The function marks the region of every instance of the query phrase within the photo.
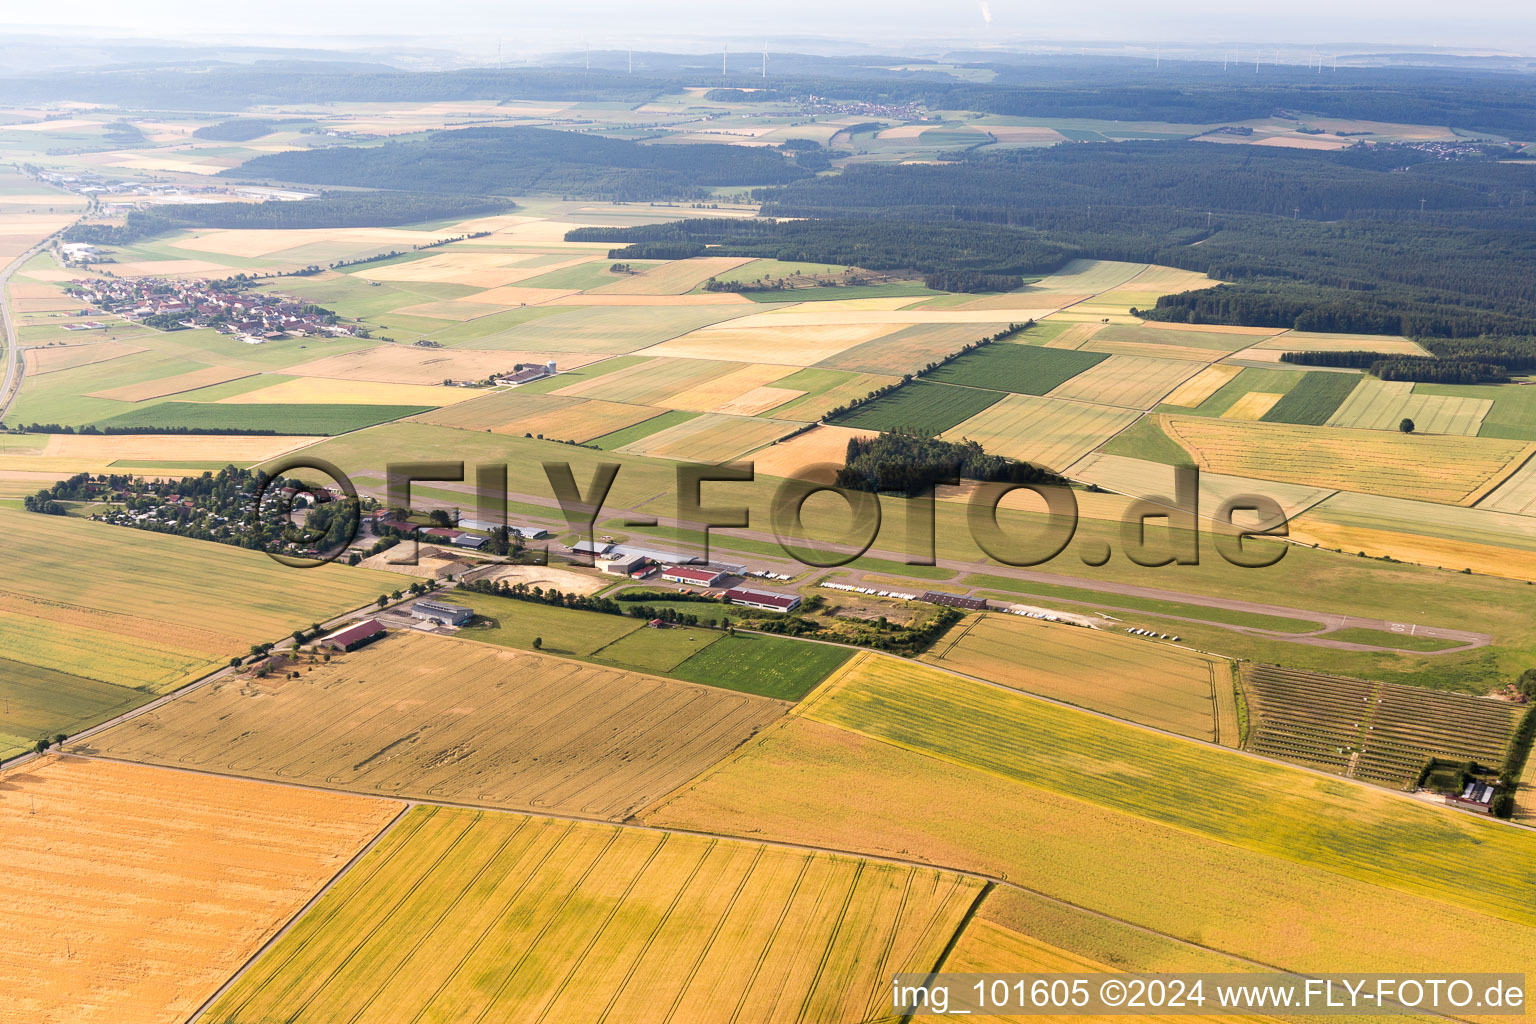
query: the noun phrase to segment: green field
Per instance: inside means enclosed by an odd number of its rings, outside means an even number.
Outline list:
[[[641,440],[661,431],[686,422],[700,415],[700,412],[674,411],[663,412],[647,420],[593,439],[589,443],[605,451],[617,449]]]
[[[927,376],[928,380],[1015,393],[1042,396],[1084,371],[1109,358],[1106,354],[1065,349],[1054,349],[1025,345],[991,344],[959,357]]]
[[[567,657],[590,658],[600,649],[641,627],[641,623],[635,619],[481,594],[460,589],[453,591],[451,600],[474,609],[486,622],[462,630],[459,635],[464,638],[532,651],[534,638],[541,639],[543,653]]]
[[[1176,740],[1089,717],[983,685],[885,659],[873,659],[820,694],[805,712],[812,718],[970,768],[1003,776],[1269,855],[1308,861],[1371,884],[1383,884],[1526,925],[1536,925],[1536,908],[1523,895],[1536,881],[1536,849],[1524,836],[1502,826],[1348,786],[1337,786],[1292,770],[1253,761],[1204,745]],[[1480,868],[1509,885],[1468,887],[1442,869],[1459,859],[1470,846],[1477,848]],[[1072,771],[1061,771],[1060,752],[1070,752]],[[1376,828],[1360,828],[1363,819],[1378,822]],[[1202,798],[1218,791],[1221,801]]]
[[[340,434],[429,411],[433,407],[421,406],[342,404],[229,404],[164,402],[144,409],[127,412],[99,421],[94,425],[104,428],[152,428],[158,430],[184,428],[194,434],[200,429],[222,429],[237,432],[269,432],[298,435],[329,435]]]
[[[671,674],[682,679],[782,700],[799,700],[855,652],[847,648],[772,636],[739,634],[722,638],[677,666]]]
[[[709,629],[684,627],[665,629],[642,626],[595,651],[592,658],[615,666],[653,674],[676,676],[676,667],[721,639],[723,634]]]
[[[1117,434],[1098,449],[1107,454],[1123,456],[1173,466],[1191,464],[1189,453],[1169,436],[1161,427],[1156,416],[1144,415],[1129,427]]]
[[[1353,383],[1358,381],[1356,375],[1314,373],[1298,370],[1286,370],[1252,367],[1244,367],[1239,373],[1194,409],[1162,405],[1159,411],[1188,415],[1220,417],[1245,395],[1254,392],[1278,394],[1283,395],[1299,385],[1305,376],[1336,376],[1348,379]]]
[[[770,303],[820,301],[889,297],[909,297],[918,298],[945,294],[915,282],[885,284],[847,285],[750,292],[746,293],[746,297],[757,303]]]
[[[0,658],[0,699],[5,710],[0,721],[0,761],[29,749],[35,739],[60,733],[70,734],[151,700],[153,695],[145,691],[87,678],[31,664]]]
[[[1365,628],[1348,628],[1327,633],[1328,639],[1374,645],[1408,651],[1434,652],[1461,646],[1460,641],[1449,641],[1433,637]]]
[[[866,404],[832,421],[841,426],[889,431],[900,430],[936,435],[979,413],[1001,399],[1003,392],[914,381],[893,392]],[[1019,351],[1046,351],[1020,348]]]
[[[1356,374],[1309,372],[1261,417],[1262,421],[1323,426],[1328,421],[1361,382]]]

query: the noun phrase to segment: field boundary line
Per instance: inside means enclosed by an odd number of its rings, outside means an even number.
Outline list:
[[[924,979],[923,985],[929,985],[933,978],[942,971],[943,967],[978,914],[984,901],[995,889],[999,883],[988,879],[980,888],[946,944],[941,950],[936,961]],[[910,1024],[915,1013],[905,1013],[899,1019],[900,1024]]]
[[[202,1003],[186,1019],[187,1024],[197,1021],[281,938],[291,931],[298,923],[345,874],[394,830],[410,809],[411,804],[402,802],[397,814],[388,822],[344,864],[278,929],[233,973]]]

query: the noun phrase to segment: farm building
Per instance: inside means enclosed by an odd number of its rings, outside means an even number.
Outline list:
[[[490,520],[473,518],[459,518],[458,525],[462,529],[490,532],[503,526],[507,527],[510,532],[529,540],[537,540],[549,536],[549,532],[545,528],[530,524],[509,521],[504,523]]]
[[[350,652],[382,638],[386,632],[382,624],[375,620],[368,619],[337,631],[322,638],[320,644],[342,652]]]
[[[1495,787],[1476,780],[1468,781],[1461,794],[1448,797],[1447,802],[1458,804],[1475,808],[1485,811],[1489,811],[1495,794]]]
[[[626,552],[617,551],[608,556],[600,557],[596,560],[596,567],[603,573],[618,576],[632,576],[645,568],[649,561],[643,556],[630,554]]]
[[[726,573],[710,568],[700,568],[677,566],[669,566],[662,571],[662,579],[691,586],[712,587],[719,585],[726,577]]]
[[[590,555],[595,558],[610,554],[614,549],[615,545],[610,542],[601,541],[595,542],[580,541],[570,548],[573,555]]]
[[[951,607],[967,611],[985,611],[988,606],[986,599],[967,597],[938,592],[928,591],[921,596],[920,600],[930,603]]]
[[[472,608],[455,605],[429,598],[416,600],[411,608],[411,614],[417,618],[434,620],[457,626],[469,621],[475,615]]]
[[[773,593],[742,588],[733,588],[725,592],[724,597],[733,603],[748,607],[778,612],[790,612],[800,606],[801,600],[799,595]]]
[[[456,547],[478,550],[484,546],[488,538],[479,535],[460,532],[457,536],[452,537],[450,543]]]
[[[548,376],[553,376],[557,371],[555,361],[552,360],[541,366],[529,366],[512,374],[495,378],[494,383],[501,385],[515,386],[541,379]]]

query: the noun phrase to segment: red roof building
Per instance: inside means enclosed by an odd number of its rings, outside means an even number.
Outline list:
[[[733,603],[749,607],[778,612],[791,612],[802,603],[800,596],[791,594],[782,594],[739,588],[733,588],[725,592],[724,597]]]
[[[376,620],[368,619],[328,635],[321,640],[321,644],[341,651],[353,651],[384,636],[387,630]]]
[[[661,577],[666,580],[682,584],[707,588],[716,586],[725,579],[727,574],[713,569],[678,566],[671,566],[664,569]]]

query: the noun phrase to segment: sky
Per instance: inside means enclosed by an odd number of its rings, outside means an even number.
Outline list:
[[[1180,45],[1264,44],[1438,47],[1536,54],[1536,8],[1526,0],[1466,0],[1451,6],[1440,0],[1288,0],[1283,4],[1240,4],[1227,0],[1177,0],[1168,4],[1135,0],[1078,0],[1064,5],[1010,0],[777,0],[771,4],[726,4],[693,0],[570,0],[554,5],[515,0],[269,0],[256,5],[160,0],[73,0],[67,5],[9,5],[0,14],[0,27],[88,34],[356,47],[415,40],[424,46],[490,53],[499,39],[508,55],[532,55],[581,47],[583,40],[596,48],[639,46],[677,51],[702,50],[729,39],[746,49],[798,38],[835,52],[837,41],[878,50],[899,43],[903,53],[958,45],[1015,47],[1057,43],[1137,41]],[[69,22],[60,24],[59,11],[68,10]]]

